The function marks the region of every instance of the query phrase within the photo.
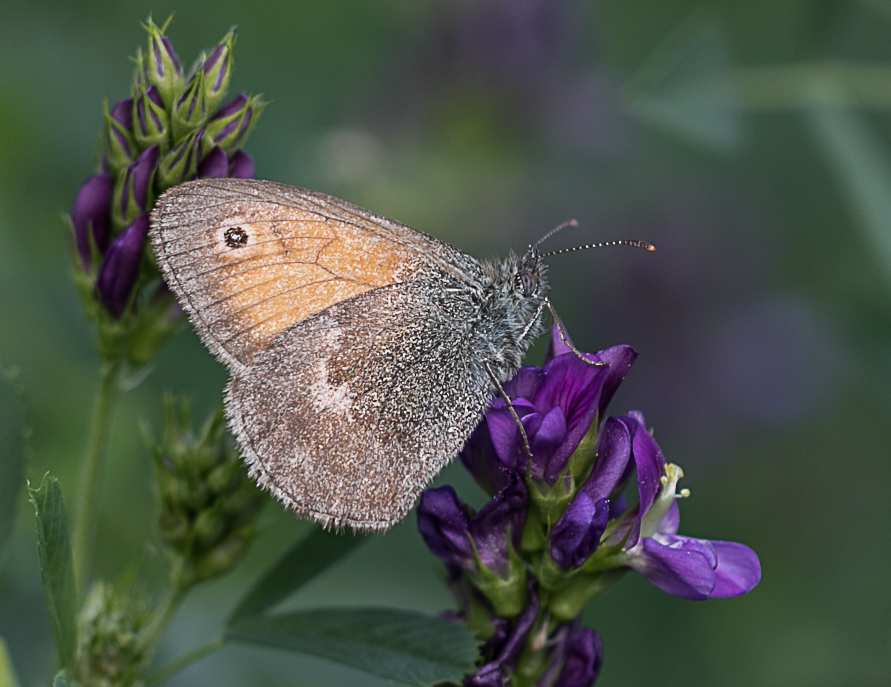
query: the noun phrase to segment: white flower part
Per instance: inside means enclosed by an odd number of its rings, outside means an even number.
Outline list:
[[[659,532],[660,526],[676,496],[677,483],[684,475],[683,471],[679,466],[669,463],[664,466],[665,473],[661,479],[662,487],[650,509],[645,513],[641,521],[640,537],[653,537]]]

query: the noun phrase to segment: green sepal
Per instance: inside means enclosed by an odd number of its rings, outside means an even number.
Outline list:
[[[269,103],[262,100],[261,96],[250,96],[241,108],[225,116],[211,118],[204,130],[202,145],[202,151],[205,155],[217,145],[228,155],[231,155],[243,146],[263,110]]]
[[[200,70],[204,71],[204,93],[207,110],[212,111],[221,101],[227,92],[233,67],[233,50],[235,42],[234,32],[231,28],[211,54],[218,48],[222,48],[222,53],[209,68],[204,57],[201,61]]]
[[[552,618],[559,622],[568,622],[573,620],[591,600],[604,591],[624,575],[627,570],[623,568],[597,573],[578,572],[569,579],[564,587],[553,592],[547,600],[547,608]]]
[[[156,175],[156,188],[161,191],[195,177],[197,173],[199,157],[201,152],[202,130],[193,132],[170,149],[166,154],[162,156],[159,162]]]
[[[176,301],[175,296],[159,284],[149,303],[138,310],[133,323],[127,354],[128,360],[133,367],[146,366],[157,354],[163,346],[183,325],[186,319],[181,313],[174,310]]]
[[[491,604],[497,616],[508,618],[516,617],[526,606],[528,602],[527,580],[528,576],[525,563],[515,550],[508,534],[508,567],[506,576],[500,576],[486,567],[482,562],[472,539],[471,540],[477,565],[477,571],[469,575],[473,584]]]
[[[566,509],[575,493],[576,485],[574,478],[568,471],[568,466],[558,478],[553,486],[539,482],[528,476],[526,482],[530,496],[532,508],[537,511],[546,531],[549,530]]]
[[[207,105],[204,82],[205,78],[203,70],[199,67],[190,79],[183,93],[174,102],[170,115],[173,137],[173,141],[179,141],[204,125],[207,119],[209,110]]]
[[[574,479],[575,484],[581,485],[590,473],[596,461],[595,451],[599,435],[599,411],[596,412],[591,424],[580,442],[567,461],[567,469]]]
[[[102,138],[104,155],[111,172],[115,173],[119,170],[126,167],[138,155],[138,149],[132,133],[111,116],[108,105],[108,99],[103,99],[103,117],[104,121]]]
[[[149,84],[157,86],[165,104],[169,109],[183,88],[184,80],[182,69],[177,56],[164,41],[164,33],[172,18],[171,15],[161,28],[155,25],[150,17],[143,26],[149,35],[147,52],[142,57],[145,78]]]
[[[134,138],[142,150],[156,144],[159,145],[162,154],[168,149],[169,145],[170,124],[168,112],[162,105],[158,105],[147,93],[145,86],[137,85],[134,90],[133,117]],[[140,123],[139,110],[141,106],[146,113],[144,129]]]

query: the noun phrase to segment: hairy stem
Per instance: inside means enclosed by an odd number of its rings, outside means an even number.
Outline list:
[[[121,365],[119,361],[106,360],[101,364],[99,384],[94,405],[88,445],[82,469],[73,541],[73,554],[76,579],[82,589],[86,586],[92,552],[98,509],[98,504],[105,452],[114,398],[117,392]]]

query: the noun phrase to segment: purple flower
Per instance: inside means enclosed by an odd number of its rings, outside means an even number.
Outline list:
[[[451,486],[428,489],[423,493],[417,510],[418,526],[420,532],[430,550],[447,564],[472,572],[479,571],[479,565],[503,579],[510,575],[510,547],[518,548],[525,518],[527,499],[526,489],[515,472],[506,486],[476,513],[472,514],[468,506],[462,504]]]
[[[157,27],[150,19],[144,26],[149,35],[148,51],[144,59],[144,74],[149,83],[157,86],[165,104],[169,106],[182,86],[183,78],[183,71],[178,57],[168,37],[163,35],[164,27]]]
[[[501,687],[507,684],[508,677],[516,666],[516,662],[536,619],[539,606],[538,601],[534,593],[534,586],[530,584],[528,602],[523,610],[504,635],[503,641],[496,647],[491,647],[492,642],[487,642],[486,648],[494,648],[495,658],[467,677],[463,683],[463,687]],[[496,624],[496,635],[501,628]]]
[[[200,69],[193,74],[183,93],[176,99],[171,111],[171,117],[174,139],[178,140],[202,126],[206,119],[208,110],[204,86],[204,72]]]
[[[130,163],[136,155],[137,150],[132,131],[133,107],[133,98],[128,98],[117,101],[110,112],[105,103],[103,138],[104,142],[103,149],[105,160],[116,170]]]
[[[680,519],[675,494],[677,481],[684,474],[677,466],[669,465],[666,470],[667,479],[657,501],[641,520],[641,539],[623,553],[625,564],[644,575],[654,585],[671,594],[694,600],[731,597],[746,593],[757,585],[761,577],[760,561],[753,550],[739,543],[701,539],[677,535]]]
[[[589,687],[594,684],[599,674],[603,660],[603,648],[601,639],[597,632],[591,628],[585,627],[574,627],[566,639],[565,657],[563,667],[553,687]]]
[[[73,227],[76,248],[83,268],[88,271],[91,267],[91,239],[101,255],[105,250],[109,240],[110,204],[112,193],[112,177],[105,173],[98,173],[88,178],[79,189],[75,197],[70,216]]]
[[[242,150],[238,150],[229,158],[229,171],[228,176],[232,178],[249,179],[254,177],[255,171],[255,165],[250,155]]]
[[[208,109],[212,109],[224,95],[228,87],[232,68],[232,48],[234,44],[234,35],[231,30],[220,44],[216,46],[206,58],[201,68],[205,77],[204,81],[205,95]]]
[[[606,527],[610,512],[608,498],[602,498],[595,502],[587,492],[581,491],[573,500],[549,532],[549,551],[556,562],[564,569],[581,566],[599,545],[601,537]]]
[[[145,213],[138,217],[112,241],[105,255],[99,270],[96,282],[97,291],[103,304],[113,317],[120,318],[129,302],[138,277],[140,264],[143,254],[149,227],[149,215]]]
[[[198,171],[201,155],[201,142],[203,130],[198,130],[181,141],[167,152],[161,159],[158,165],[159,184],[161,188],[168,188],[187,180],[194,178]]]
[[[124,172],[119,178],[119,187],[115,190],[117,195],[115,208],[116,220],[120,222],[119,226],[130,222],[138,215],[150,209],[151,189],[156,166],[159,156],[159,145],[153,145],[142,152],[134,161],[129,164]]]
[[[513,379],[504,384],[504,388],[522,422],[530,444],[532,460],[528,467],[521,436],[514,420],[503,400],[497,397],[483,420],[470,437],[461,454],[461,459],[480,484],[491,493],[503,486],[505,479],[500,473],[504,469],[521,471],[539,482],[553,486],[566,467],[569,459],[589,430],[595,417],[602,412],[638,354],[631,347],[619,346],[585,356],[592,360],[608,362],[609,366],[594,366],[580,359],[561,343],[553,343],[559,336],[555,325],[552,331],[552,342],[543,369],[524,365]]]

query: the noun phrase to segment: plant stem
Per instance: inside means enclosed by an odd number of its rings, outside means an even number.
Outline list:
[[[197,647],[176,659],[158,669],[147,677],[144,682],[144,687],[153,687],[162,682],[177,672],[203,657],[221,648],[224,643],[225,639],[221,636]]]
[[[121,364],[116,360],[104,360],[101,366],[99,384],[94,405],[88,445],[82,469],[77,511],[73,541],[73,551],[74,565],[77,583],[82,589],[86,587],[94,539],[101,479],[103,471],[105,451],[114,399],[117,391]]]

